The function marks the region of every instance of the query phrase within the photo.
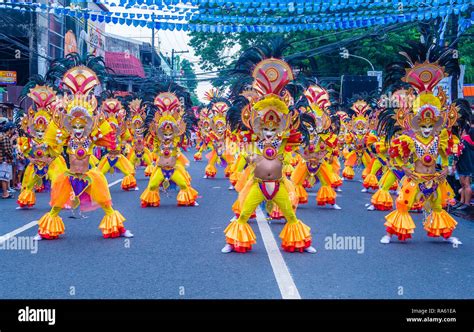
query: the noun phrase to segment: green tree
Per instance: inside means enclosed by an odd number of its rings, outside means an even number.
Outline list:
[[[268,40],[282,35],[285,39],[292,41],[286,55],[309,51],[308,55],[315,57],[317,65],[319,76],[339,76],[343,74],[365,74],[372,67],[366,62],[357,58],[342,59],[339,54],[341,45],[346,47],[350,53],[367,58],[372,62],[376,70],[383,70],[386,65],[398,58],[398,45],[408,40],[419,38],[419,34],[414,24],[399,28],[392,32],[386,32],[382,27],[369,31],[362,29],[347,31],[328,32],[324,31],[304,31],[280,34],[241,33],[237,34],[212,34],[197,32],[190,33],[191,39],[190,44],[201,59],[201,69],[206,70],[224,70],[230,67],[232,63],[239,55],[239,51],[247,48],[264,40]],[[214,86],[227,85],[230,78],[223,72],[212,82]]]
[[[186,59],[182,59],[180,63],[182,74],[181,78],[182,80],[181,84],[185,86],[187,88],[191,95],[191,99],[194,105],[200,104],[196,94],[197,82],[196,75],[194,69],[194,64],[188,60]]]
[[[466,66],[465,70],[464,84],[474,83],[474,44],[472,41],[472,37],[474,33],[474,27],[471,26],[463,35],[460,39],[458,48],[460,57],[460,63]]]
[[[346,47],[350,53],[370,59],[376,70],[384,70],[387,64],[400,59],[398,54],[399,46],[410,40],[417,40],[420,36],[418,22],[389,26],[379,26],[368,28],[340,31],[302,31],[283,33],[242,33],[216,34],[205,32],[190,32],[190,43],[201,60],[201,68],[206,71],[222,71],[212,80],[212,84],[217,87],[228,85],[232,78],[227,75],[225,70],[231,67],[232,63],[238,56],[241,50],[245,49],[264,40],[281,36],[293,42],[288,50],[286,55],[313,50],[307,55],[314,55],[317,63],[319,76],[339,76],[343,74],[364,74],[371,68],[367,62],[356,58],[342,59],[339,54],[341,46]],[[470,28],[460,39],[458,45],[461,63],[466,65],[466,71],[465,82],[474,82],[474,46],[472,42],[472,32],[474,28]],[[274,17],[283,17],[289,13],[270,12],[259,13],[260,16]],[[214,6],[214,13],[222,15],[232,15],[231,11],[223,9],[217,12]],[[436,30],[441,23],[440,19],[428,21]],[[192,23],[210,23],[203,21],[195,21]],[[259,20],[259,16],[254,15],[253,19]],[[204,11],[209,9],[205,6]]]

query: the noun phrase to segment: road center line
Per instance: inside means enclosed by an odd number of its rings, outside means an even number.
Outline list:
[[[301,299],[301,297],[296,286],[282,255],[271,230],[264,214],[259,206],[256,210],[256,214],[257,224],[263,240],[273,271],[275,277],[283,299]]]
[[[33,227],[37,225],[38,224],[38,220],[34,220],[12,231],[1,236],[0,237],[0,245],[2,244],[9,239]],[[108,185],[109,188],[121,182],[123,178],[121,178],[109,184]]]

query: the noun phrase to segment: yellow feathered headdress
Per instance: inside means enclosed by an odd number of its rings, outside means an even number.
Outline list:
[[[164,135],[169,135],[180,136],[186,131],[186,123],[184,122],[182,117],[184,113],[182,105],[178,97],[173,92],[162,92],[155,97],[154,104],[157,109],[152,126],[152,132],[156,133],[160,139],[163,139]]]
[[[252,75],[254,78],[253,88],[260,98],[250,107],[245,107],[242,111],[241,117],[244,124],[255,132],[260,132],[262,128],[276,128],[279,133],[289,130],[291,126],[295,124],[295,116],[289,112],[288,102],[289,101],[282,92],[287,84],[295,78],[291,68],[287,63],[280,59],[273,58],[269,58],[259,62],[255,67]]]

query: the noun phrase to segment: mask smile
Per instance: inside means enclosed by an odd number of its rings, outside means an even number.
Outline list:
[[[430,137],[433,131],[433,126],[431,125],[423,125],[421,126],[420,127],[422,136],[425,138]]]

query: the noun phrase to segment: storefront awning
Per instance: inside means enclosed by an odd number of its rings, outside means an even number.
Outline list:
[[[115,75],[133,76],[137,76],[142,78],[146,77],[144,71],[141,61],[133,55],[123,52],[105,52],[105,60],[106,66],[111,68],[114,72]]]
[[[474,97],[474,85],[465,85],[463,88],[463,93],[464,97]]]

